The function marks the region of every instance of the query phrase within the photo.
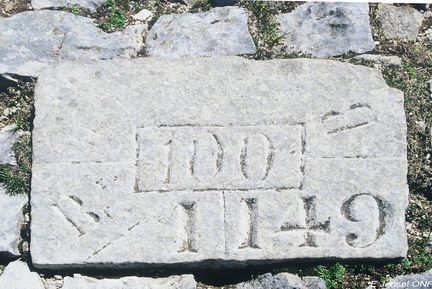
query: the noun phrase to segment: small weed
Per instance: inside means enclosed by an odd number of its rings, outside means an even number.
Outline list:
[[[105,16],[97,21],[99,27],[106,31],[114,31],[118,29],[125,28],[127,20],[127,15],[129,8],[129,0],[107,0],[102,7],[102,13]]]
[[[33,118],[33,95],[35,80],[32,79],[28,81],[19,81],[16,87],[11,87],[5,92],[0,94],[0,111],[9,108],[10,112],[7,117],[1,121],[1,125],[15,124],[15,128],[11,131],[17,134],[19,129],[21,135],[13,147],[15,157],[16,161],[16,165],[0,165],[0,182],[5,188],[7,193],[12,195],[21,194],[29,194],[30,190],[31,170],[32,153],[31,138],[31,134]]]
[[[339,263],[334,264],[336,265],[329,266],[325,266],[321,265],[316,267],[315,272],[316,274],[325,281],[326,284],[328,289],[342,288],[343,279],[344,279],[346,273],[346,269],[345,266],[344,266]]]
[[[79,7],[80,6],[74,5],[71,7],[71,13],[77,16],[81,14],[81,11]]]

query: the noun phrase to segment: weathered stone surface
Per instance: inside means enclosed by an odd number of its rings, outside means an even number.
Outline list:
[[[17,140],[19,136],[19,132],[13,132],[14,126],[10,125],[5,127],[0,130],[0,164],[14,164],[16,163],[13,151],[13,146],[14,144]]]
[[[211,260],[227,265],[252,262],[259,263],[305,258],[392,258],[404,256],[407,248],[404,217],[407,200],[406,126],[402,93],[387,86],[379,71],[365,67],[325,60],[294,60],[253,61],[235,57],[216,58],[144,59],[109,61],[87,64],[63,63],[43,72],[39,78],[36,93],[33,139],[32,212],[32,260],[37,267],[92,266],[133,266],[203,262],[200,266],[212,266]]]
[[[45,289],[41,280],[38,274],[30,271],[26,263],[20,261],[16,261],[9,264],[5,269],[3,273],[0,277],[0,289]]]
[[[136,289],[140,288],[141,289],[196,289],[196,284],[193,275],[172,276],[164,278],[127,277],[116,279],[102,279],[100,280],[75,274],[74,277],[65,277],[62,289]]]
[[[11,196],[7,195],[4,189],[0,186],[0,212],[1,216],[0,229],[0,255],[8,257],[12,256],[16,256],[20,254],[18,248],[19,243],[21,240],[20,233],[21,227],[23,220],[23,212],[22,210],[27,201],[27,198],[23,196]]]
[[[285,39],[285,43],[289,52],[301,52],[322,58],[344,54],[349,52],[362,53],[373,50],[375,45],[373,40],[369,23],[369,8],[367,3],[310,2],[297,7],[292,13],[281,14],[277,16],[281,31],[284,35]]]
[[[248,14],[243,8],[229,7],[223,7],[219,8],[215,8],[207,12],[199,13],[189,13],[166,15],[161,16],[150,31],[146,41],[146,48],[150,56],[168,58],[172,58],[184,56],[219,56],[245,54],[250,54],[255,53],[256,49],[252,38],[248,30],[247,19],[248,21]]]
[[[428,289],[432,288],[432,270],[427,271],[421,274],[401,275],[391,279],[390,281],[386,283],[386,289]]]
[[[380,24],[383,31],[384,35],[387,39],[399,39],[412,41],[416,40],[420,28],[423,20],[423,15],[415,9],[409,6],[396,6],[388,4],[379,4],[376,13],[376,17]]]
[[[100,6],[106,1],[104,0],[31,0],[31,4],[34,9],[56,8],[71,7],[78,6],[88,10],[92,12],[96,12],[96,9]]]
[[[388,56],[376,54],[364,54],[354,57],[354,59],[356,59],[370,61],[377,64],[380,64],[392,66],[401,66],[401,60],[402,59],[397,56]]]
[[[83,60],[106,59],[121,57],[127,58],[135,55],[141,49],[145,25],[130,26],[123,31],[109,34],[102,31],[94,24],[92,19],[74,15],[70,13],[59,11],[41,10],[20,13],[9,18],[0,19],[0,74],[6,73],[35,76],[46,66],[60,60]]]
[[[326,289],[324,281],[318,277],[303,277],[303,280],[296,275],[291,274],[287,273],[281,273],[274,275],[269,273],[260,276],[253,280],[241,283],[234,286],[234,288],[239,289],[275,289],[273,288],[282,289]]]
[[[145,21],[149,19],[153,14],[150,10],[144,9],[143,9],[136,14],[132,16],[135,19],[141,21]]]

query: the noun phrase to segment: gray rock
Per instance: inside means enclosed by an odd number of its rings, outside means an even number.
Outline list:
[[[294,289],[326,289],[325,282],[321,278],[317,277],[305,277],[301,278],[295,275],[288,273],[281,273],[274,275],[268,273],[258,277],[255,279],[238,284],[233,287],[236,289]]]
[[[314,276],[307,276],[302,278],[303,284],[306,289],[325,289],[327,288],[324,280],[318,277]]]
[[[396,6],[388,4],[379,4],[376,13],[376,18],[380,25],[383,31],[384,35],[387,39],[399,39],[411,41],[415,41],[419,32],[423,19],[423,15],[415,9],[409,6]]]
[[[172,58],[186,56],[219,56],[228,55],[251,54],[255,53],[256,49],[252,38],[248,30],[247,19],[248,21],[248,14],[243,8],[229,7],[222,7],[220,8],[215,8],[207,12],[199,13],[189,13],[166,15],[161,16],[151,29],[147,37],[146,44],[146,48],[150,56],[168,58]]]
[[[153,14],[150,10],[144,9],[143,9],[136,14],[132,16],[135,19],[141,21],[145,21],[149,19]]]
[[[5,269],[3,273],[0,277],[0,289],[45,289],[45,288],[38,274],[30,271],[26,263],[20,261],[16,261],[9,264]]]
[[[391,279],[390,281],[386,283],[386,289],[428,289],[432,288],[432,270],[427,271],[421,274],[401,275]]]
[[[12,125],[8,125],[10,126],[6,126],[0,130],[0,164],[12,164],[12,165],[16,163],[15,158],[13,151],[13,146],[19,137],[20,133],[18,132],[13,133],[13,129],[16,127]]]
[[[0,255],[8,257],[17,256],[20,254],[18,247],[21,240],[20,234],[21,226],[24,220],[23,212],[22,210],[24,206],[27,202],[27,198],[23,196],[10,196],[6,194],[5,189],[0,187],[0,212],[1,216],[0,229]]]
[[[24,12],[8,18],[0,19],[0,74],[7,73],[29,76],[36,76],[45,67],[60,60],[84,60],[107,59],[119,57],[128,58],[134,56],[141,49],[145,25],[129,26],[122,32],[108,34],[97,28],[92,19],[74,15],[70,13],[59,11],[42,10]]]
[[[407,204],[406,124],[402,93],[387,86],[380,72],[363,66],[324,60],[299,59],[289,60],[253,61],[238,57],[213,58],[143,59],[106,61],[93,63],[63,63],[44,71],[39,77],[35,95],[35,114],[33,140],[31,252],[34,264],[40,268],[83,267],[133,267],[148,264],[198,265],[202,267],[222,264],[261,263],[308,258],[382,259],[405,256],[407,248],[404,214]]]
[[[35,9],[58,8],[78,6],[87,9],[91,12],[96,12],[96,9],[102,5],[105,1],[106,0],[31,0],[31,4],[34,9]]]
[[[401,59],[397,56],[388,56],[376,54],[364,54],[354,57],[354,59],[356,59],[370,61],[374,63],[379,64],[393,66],[401,66]]]
[[[285,38],[285,42],[288,52],[300,52],[322,58],[333,56],[341,55],[349,52],[362,53],[373,50],[375,46],[372,36],[369,21],[369,8],[367,3],[349,3],[315,2],[309,2],[298,7],[290,13],[277,15],[277,19],[280,24],[280,28]]]
[[[77,274],[72,277],[65,277],[62,289],[138,289],[196,289],[196,284],[193,275],[172,276],[164,278],[127,277],[116,279],[98,279],[82,276]]]

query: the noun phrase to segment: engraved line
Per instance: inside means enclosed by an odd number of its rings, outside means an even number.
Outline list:
[[[269,123],[255,124],[229,124],[225,125],[217,124],[193,124],[189,123],[183,124],[160,124],[146,125],[136,127],[138,128],[150,128],[154,127],[158,128],[183,127],[197,127],[201,128],[210,127],[228,127],[226,128],[233,127],[253,127],[274,126],[291,126],[302,125],[307,124],[304,122],[267,122]]]
[[[239,248],[240,249],[248,248],[260,249],[260,248],[257,243],[257,234],[258,216],[258,212],[257,199],[255,198],[248,198],[243,200],[246,204],[248,209],[249,221],[249,226],[247,239],[245,241]]]
[[[304,125],[302,125],[301,138],[301,148],[300,167],[301,177],[299,185],[299,189],[302,190],[304,185],[306,176],[305,175],[306,157],[305,158],[306,146],[307,142],[306,141],[307,137],[306,130],[306,126]]]
[[[83,204],[83,201],[78,197],[74,195],[70,195],[69,198],[79,205],[80,206],[84,205]]]
[[[71,218],[66,215],[60,207],[56,204],[52,204],[51,207],[53,207],[58,212],[62,215],[64,216],[65,220],[71,224],[79,233],[79,237],[83,236],[85,233]]]
[[[217,169],[215,175],[213,176],[215,176],[221,171],[222,167],[224,154],[224,150],[222,144],[220,140],[216,135],[217,134],[212,133],[212,135],[214,138],[219,147],[219,152],[217,153],[216,168]]]
[[[139,165],[140,147],[139,138],[139,134],[137,133],[135,133],[135,140],[136,150],[135,169],[135,178],[134,191],[137,192],[139,191],[139,171],[138,169]]]
[[[258,190],[264,190],[262,191],[271,190],[281,191],[286,190],[298,190],[301,188],[294,186],[290,186],[292,187],[265,187],[243,188],[214,188],[192,189],[161,189],[145,190],[141,190],[135,193],[143,193],[154,192],[163,193],[175,191],[178,192],[195,192],[214,191],[224,191],[222,190],[231,191],[245,191],[243,192]]]
[[[323,122],[329,118],[340,115],[344,115],[342,113],[335,111],[332,110],[328,112],[324,114],[325,115],[321,118],[321,122]]]
[[[187,238],[183,248],[178,252],[183,252],[187,251],[192,252],[196,252],[198,251],[196,247],[196,241],[194,237],[196,228],[196,219],[195,221],[196,215],[196,202],[185,201],[187,202],[185,202],[180,203],[180,204],[185,212],[187,217],[186,224],[186,232]]]
[[[268,143],[269,155],[268,153],[267,162],[266,171],[264,177],[263,176],[262,180],[265,180],[267,177],[271,168],[272,168],[273,163],[274,159],[274,148],[273,144],[271,140],[267,135],[263,134],[266,139],[267,139]]]
[[[228,228],[227,222],[227,218],[226,214],[227,210],[226,198],[225,191],[222,191],[223,202],[224,212],[224,248],[225,256],[228,256],[228,251],[227,234],[227,226]]]
[[[332,134],[337,133],[348,130],[356,128],[369,124],[369,122],[363,122],[358,124],[352,125],[350,125],[339,127],[335,129],[328,131],[327,134]]]
[[[92,212],[86,212],[86,214],[90,216],[94,221],[94,222],[98,223],[100,220],[99,214],[98,216],[96,213]]]
[[[168,145],[169,146],[168,157],[168,165],[166,174],[165,183],[170,183],[171,179],[172,160],[172,139],[171,139],[164,145]],[[172,136],[173,138],[173,135]]]
[[[125,236],[125,234],[120,234],[119,236],[108,242],[98,249],[90,256],[86,259],[88,260],[90,259],[101,252],[103,250],[112,244],[112,243]],[[133,225],[132,226],[128,228],[128,232],[129,232],[135,227],[139,225],[141,221],[139,221]]]

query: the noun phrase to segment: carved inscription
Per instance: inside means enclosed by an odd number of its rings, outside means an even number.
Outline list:
[[[186,236],[182,246],[179,252],[196,252],[198,251],[194,234],[196,230],[196,202],[190,201],[185,201],[180,203],[183,210],[182,214],[185,221],[184,225],[185,231]]]
[[[300,247],[318,247],[317,243],[316,243],[314,234],[318,232],[325,233],[330,233],[330,218],[323,222],[317,221],[316,208],[316,196],[310,197],[301,197],[305,214],[305,225],[286,223],[280,227],[280,231],[300,231],[304,232],[304,243],[301,244]]]
[[[260,126],[218,127],[194,127],[190,126],[178,127],[146,127],[138,129],[137,134],[138,149],[137,158],[136,192],[180,190],[247,189],[279,189],[300,188],[304,175],[304,170],[302,141],[303,137],[303,125]]]
[[[245,215],[247,219],[246,226],[246,238],[239,248],[240,249],[250,248],[259,249],[257,238],[258,230],[257,232],[258,214],[258,206],[256,198],[247,198],[242,201],[246,206],[247,212]]]

